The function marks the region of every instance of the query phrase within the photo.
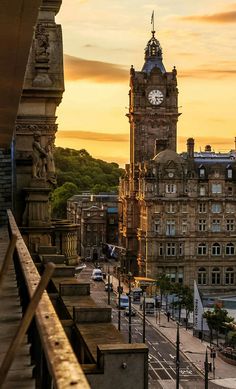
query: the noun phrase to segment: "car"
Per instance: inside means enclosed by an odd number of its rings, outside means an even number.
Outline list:
[[[129,307],[129,300],[127,295],[125,294],[121,294],[120,297],[120,309],[125,309]],[[117,307],[119,307],[119,297],[117,297]]]
[[[96,269],[98,268],[94,269],[93,268],[92,277],[91,275],[92,280],[97,281],[102,281],[103,279],[103,275],[101,269]]]
[[[113,289],[113,285],[111,282],[110,285],[107,281],[105,284],[105,291],[108,291],[109,284],[110,286],[110,290],[112,293]]]
[[[129,308],[127,308],[129,307],[125,308],[124,314],[125,316],[129,316]],[[131,310],[131,316],[136,316],[136,312],[132,307]]]

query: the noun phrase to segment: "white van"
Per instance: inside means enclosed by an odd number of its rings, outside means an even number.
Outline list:
[[[95,281],[102,281],[103,279],[103,275],[101,269],[94,269],[92,273],[92,277],[91,278]]]
[[[121,294],[120,297],[120,309],[125,309],[129,307],[129,299],[127,295],[125,294]],[[119,307],[119,297],[117,297],[117,307]]]

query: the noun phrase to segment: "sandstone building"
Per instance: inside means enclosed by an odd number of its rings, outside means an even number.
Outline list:
[[[177,124],[179,115],[178,106],[177,72],[175,66],[171,72],[166,72],[162,59],[162,50],[153,30],[145,51],[145,62],[141,71],[136,71],[132,66],[130,72],[129,112],[128,116],[130,124],[130,164],[126,165],[125,174],[120,183],[120,218],[119,223],[120,245],[127,248],[126,269],[132,273],[154,278],[163,272],[170,277],[171,281],[183,283],[192,287],[195,279],[202,291],[231,292],[236,289],[236,229],[235,218],[236,202],[235,198],[236,188],[236,150],[225,153],[215,153],[208,144],[203,152],[195,152],[193,138],[188,139],[186,152],[180,154],[176,153]]]

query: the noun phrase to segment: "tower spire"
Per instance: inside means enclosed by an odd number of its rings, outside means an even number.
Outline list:
[[[145,73],[150,73],[153,68],[156,67],[160,69],[162,73],[165,73],[166,71],[162,61],[162,50],[159,42],[156,38],[155,36],[154,17],[154,9],[152,12],[151,18],[152,32],[151,30],[152,36],[150,40],[149,40],[145,49],[145,62],[143,66],[142,71],[147,72]]]

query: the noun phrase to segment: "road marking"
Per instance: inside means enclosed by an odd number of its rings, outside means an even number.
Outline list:
[[[153,349],[156,351],[156,349],[152,344]]]
[[[174,358],[176,357],[171,354],[169,354],[172,359],[176,359]]]

